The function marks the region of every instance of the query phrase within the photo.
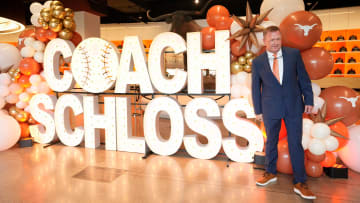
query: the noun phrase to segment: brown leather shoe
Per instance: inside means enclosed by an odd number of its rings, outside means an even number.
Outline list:
[[[277,179],[276,175],[271,173],[265,172],[261,178],[260,178],[256,181],[256,185],[263,186],[265,186],[269,184],[269,183],[276,182],[277,180]]]
[[[316,196],[311,192],[306,183],[298,183],[294,185],[294,192],[300,195],[302,198],[307,199],[316,199]]]

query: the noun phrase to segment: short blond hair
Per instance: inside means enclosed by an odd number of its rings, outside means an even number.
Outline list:
[[[263,32],[263,36],[265,39],[266,34],[270,32],[275,32],[280,31],[279,27],[275,26],[270,26],[266,28],[265,29]]]

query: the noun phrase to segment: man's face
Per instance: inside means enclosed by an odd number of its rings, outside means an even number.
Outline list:
[[[269,32],[264,36],[264,40],[263,40],[266,47],[266,50],[273,53],[277,53],[281,48],[281,33],[278,31],[274,32]]]

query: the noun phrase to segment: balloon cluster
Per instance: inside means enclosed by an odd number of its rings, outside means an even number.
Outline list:
[[[238,57],[237,60],[232,62],[231,65],[230,69],[232,74],[236,74],[243,71],[249,73],[251,73],[252,69],[252,62],[255,57],[256,57],[254,53],[250,52],[246,52],[243,56]]]
[[[64,8],[63,3],[59,1],[47,1],[43,6],[39,3],[35,2],[30,6],[30,10],[33,14],[32,19],[32,23],[36,26],[41,27],[46,30],[50,30],[58,34],[60,38],[67,40],[71,40],[73,37],[73,33],[75,30],[76,26],[75,22],[73,18],[74,14],[73,10],[69,8]]]

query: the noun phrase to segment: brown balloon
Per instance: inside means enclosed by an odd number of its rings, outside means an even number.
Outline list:
[[[311,161],[312,160],[307,160],[305,164],[305,166],[306,174],[311,177],[320,177],[323,173],[323,168],[320,163]]]
[[[360,101],[359,94],[354,90],[350,88],[342,86],[334,86],[325,89],[321,91],[320,97],[324,99],[326,103],[327,111],[326,119],[331,119],[335,118],[344,117],[342,121],[346,126],[349,126],[360,120]]]
[[[290,14],[282,21],[280,25],[280,29],[282,36],[282,41],[283,45],[299,49],[302,51],[310,48],[319,40],[322,33],[322,24],[320,18],[312,12],[304,11],[297,11]]]
[[[301,52],[302,58],[304,62],[307,72],[311,80],[317,80],[322,78],[328,75],[331,71],[333,67],[334,63],[332,55],[329,52],[322,48],[318,47],[314,47],[312,48]]]
[[[241,41],[236,40],[236,41],[231,44],[231,53],[235,56],[241,56],[245,54],[246,52],[246,46],[244,46],[241,48],[240,49]]]
[[[312,154],[309,150],[306,150],[305,153],[306,158],[311,161],[319,163],[324,160],[326,156],[325,153],[321,155],[316,155]]]
[[[280,140],[278,144],[278,154],[277,167],[277,171],[287,174],[293,174],[293,171],[290,156],[288,148],[288,144],[287,139],[282,139],[284,140]]]

